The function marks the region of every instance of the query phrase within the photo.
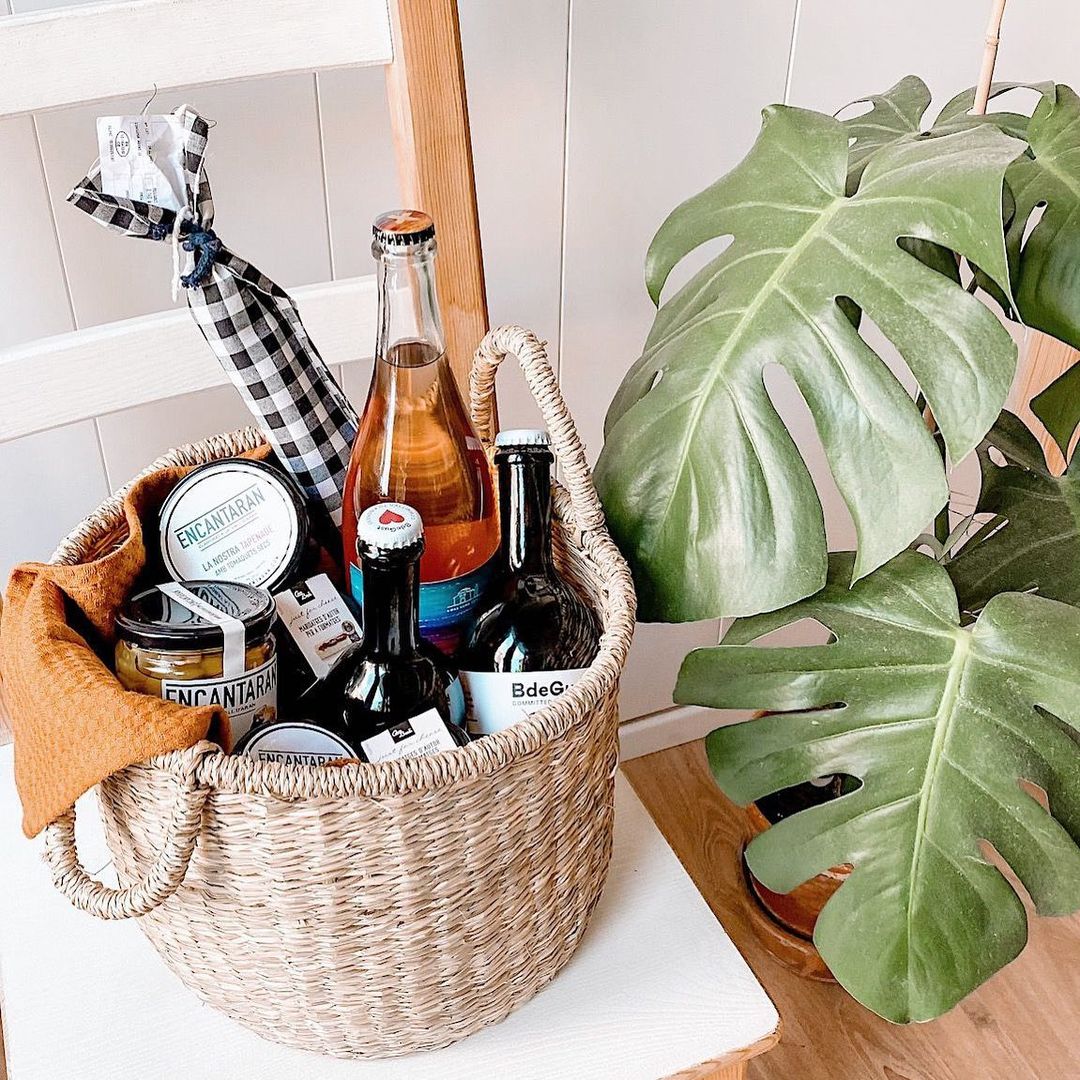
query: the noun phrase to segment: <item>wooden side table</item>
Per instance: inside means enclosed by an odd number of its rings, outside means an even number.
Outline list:
[[[0,992],[10,1080],[156,1080],[160,1078],[260,1080],[473,1080],[505,1075],[521,1080],[740,1080],[750,1059],[773,1046],[779,1035],[778,1013],[624,778],[618,779],[615,851],[608,885],[578,954],[551,985],[507,1020],[444,1050],[384,1061],[348,1061],[319,1056],[266,1042],[201,1003],[168,971],[133,923],[103,923],[74,910],[51,886],[36,843],[26,841],[19,830],[20,812],[12,778],[12,750],[0,749],[0,864],[5,868],[0,898]],[[79,841],[88,868],[104,868],[109,860],[93,803],[86,800]]]

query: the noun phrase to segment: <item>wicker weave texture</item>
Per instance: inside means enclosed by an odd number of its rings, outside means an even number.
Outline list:
[[[617,763],[617,688],[633,629],[634,595],[629,572],[607,535],[582,449],[539,341],[519,328],[500,328],[484,338],[474,366],[471,409],[482,435],[490,439],[490,403],[495,370],[505,355],[517,355],[548,424],[568,488],[555,497],[555,554],[562,570],[592,602],[604,622],[600,652],[589,672],[554,705],[495,735],[458,749],[412,761],[327,768],[280,765],[225,755],[208,742],[123,771],[105,780],[99,789],[102,817],[122,888],[111,889],[87,876],[74,855],[72,813],[50,826],[46,853],[57,884],[78,906],[107,919],[141,914],[140,926],[169,966],[201,998],[269,1039],[336,1056],[392,1056],[449,1044],[508,1015],[553,978],[574,952],[601,892],[610,856],[613,821],[613,778]],[[114,497],[78,528],[53,557],[65,563],[85,559],[116,544],[124,534],[119,500]],[[172,452],[153,466],[211,460],[251,448],[259,437],[250,429]]]

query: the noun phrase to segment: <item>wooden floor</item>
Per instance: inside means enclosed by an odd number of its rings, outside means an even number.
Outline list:
[[[1027,950],[1021,957],[945,1017],[931,1024],[896,1027],[867,1012],[838,987],[797,978],[770,958],[759,945],[744,914],[738,883],[739,811],[717,790],[708,772],[702,743],[696,742],[627,763],[623,769],[686,868],[776,1004],[783,1022],[780,1045],[750,1063],[749,1080],[1080,1080],[1080,916],[1034,921]]]

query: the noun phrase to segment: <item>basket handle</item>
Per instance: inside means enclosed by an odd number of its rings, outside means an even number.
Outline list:
[[[112,888],[90,876],[81,863],[75,844],[75,808],[71,807],[47,827],[44,857],[50,868],[54,886],[77,908],[104,920],[116,920],[146,915],[174,894],[184,880],[201,827],[203,810],[209,791],[197,782],[197,771],[207,754],[221,751],[212,744],[202,742],[182,752],[178,777],[181,787],[162,848],[143,880],[118,889]]]
[[[489,446],[494,438],[494,387],[498,367],[509,354],[516,357],[549,431],[556,457],[562,467],[563,481],[571,500],[578,526],[587,532],[604,526],[604,514],[592,481],[583,446],[548,359],[546,345],[531,332],[518,326],[508,325],[493,329],[486,334],[475,354],[470,374],[470,409],[472,420],[482,441]]]

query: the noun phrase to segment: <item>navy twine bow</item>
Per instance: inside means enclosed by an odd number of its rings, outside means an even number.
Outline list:
[[[195,253],[195,264],[191,272],[181,276],[180,281],[184,287],[190,289],[201,285],[206,279],[221,250],[222,244],[213,229],[185,221],[180,226],[183,250]],[[156,223],[150,229],[150,238],[157,240],[164,240],[170,235],[170,231],[164,224]]]
[[[221,242],[212,229],[195,226],[185,234],[182,228],[183,239],[182,244],[185,251],[195,252],[195,264],[191,273],[181,276],[181,284],[189,289],[202,284],[207,277],[221,249]]]

